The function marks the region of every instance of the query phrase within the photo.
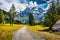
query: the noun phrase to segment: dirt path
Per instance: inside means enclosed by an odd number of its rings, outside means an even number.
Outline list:
[[[41,37],[27,29],[27,27],[24,27],[19,30],[13,35],[13,39],[11,40],[45,40],[45,39]]]

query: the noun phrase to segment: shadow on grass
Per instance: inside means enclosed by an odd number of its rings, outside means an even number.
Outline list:
[[[45,32],[51,31],[49,29],[45,29],[43,30],[37,30],[40,31],[47,31]]]
[[[45,29],[43,30],[39,30],[37,31],[47,32],[51,32],[49,33],[55,32],[49,29]]]
[[[60,32],[49,30],[51,29],[46,29],[42,30],[37,30],[39,31],[46,32],[53,33],[57,35],[60,35]]]

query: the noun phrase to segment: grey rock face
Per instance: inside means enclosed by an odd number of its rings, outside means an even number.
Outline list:
[[[52,30],[58,32],[60,32],[60,21],[57,21],[56,24],[53,25]]]

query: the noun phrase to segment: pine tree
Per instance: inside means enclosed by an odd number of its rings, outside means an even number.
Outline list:
[[[52,27],[56,22],[59,18],[59,16],[57,12],[57,10],[54,4],[55,3],[52,3],[52,7],[51,8],[48,12],[45,18],[45,21],[43,22],[44,26],[46,26],[51,27],[49,29],[53,28]]]
[[[32,27],[33,25],[34,27],[35,23],[34,17],[32,13],[30,13],[29,18],[29,23]]]
[[[9,14],[10,24],[12,24],[13,26],[15,16],[16,14],[14,4],[13,4],[10,10]]]
[[[3,23],[4,25],[4,17],[3,10],[0,10],[0,24]]]

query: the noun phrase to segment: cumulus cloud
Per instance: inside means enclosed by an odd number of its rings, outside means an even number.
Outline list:
[[[1,0],[0,3],[1,3],[4,5],[0,5],[0,8],[4,9],[5,11],[9,11],[11,7],[12,4],[14,4],[16,9],[16,11],[20,12],[18,11],[24,11],[22,10],[26,9],[26,7],[30,7],[30,8],[38,5],[37,4],[35,1],[34,4],[31,0],[28,5],[28,3],[19,3],[20,0]],[[23,1],[26,2],[26,1],[27,0]]]
[[[11,3],[8,3],[4,1],[6,0],[1,0],[0,3],[2,3],[2,5],[0,5],[0,9],[2,9],[6,11],[10,11],[9,10],[11,6]]]
[[[49,4],[48,5],[45,9],[43,7],[42,9],[47,11],[52,5],[51,3]]]
[[[22,4],[18,2],[20,0],[16,1],[18,0],[1,0],[0,3],[2,3],[2,5],[0,5],[0,9],[2,9],[8,12],[10,9],[13,3],[15,5],[16,11],[19,11],[17,12],[22,11],[26,8],[26,5],[24,4]]]
[[[24,11],[27,7],[32,8],[38,6],[36,7],[40,7],[44,10],[48,10],[50,6],[50,4],[48,4],[47,8],[46,9],[42,8],[43,4],[38,5],[37,2],[29,1],[31,2],[27,3],[26,4],[27,0],[0,0],[0,3],[1,3],[2,3],[2,5],[0,4],[0,10],[1,9],[2,9],[8,12],[10,9],[13,3],[15,5],[16,11],[21,12],[19,11]],[[23,1],[24,1],[24,3],[20,3]],[[49,3],[50,1],[46,2]]]
[[[26,9],[26,5],[24,4],[18,3],[13,4],[15,5],[16,11],[20,12],[21,11],[25,10]]]
[[[27,7],[32,8],[36,6],[38,6],[37,2],[30,1],[28,5],[27,6]]]

